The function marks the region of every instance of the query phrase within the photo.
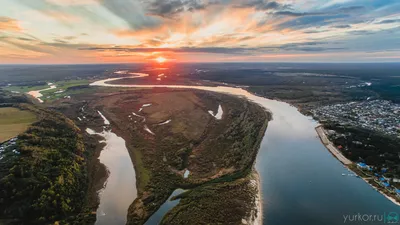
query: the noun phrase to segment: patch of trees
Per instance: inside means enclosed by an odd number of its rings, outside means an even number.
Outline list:
[[[160,224],[214,224],[242,224],[242,219],[250,217],[250,213],[256,206],[254,201],[255,196],[257,193],[255,188],[250,183],[249,177],[245,177],[231,182],[215,183],[198,187],[183,193],[179,195],[180,199],[180,203],[165,215]]]
[[[28,103],[29,101],[29,99],[25,96],[21,94],[9,92],[10,91],[1,90],[0,88],[0,106],[3,105],[7,106],[7,105],[11,104],[20,103]]]
[[[83,140],[78,127],[70,120],[61,114],[56,112],[43,109],[30,105],[20,105],[21,108],[32,111],[41,119],[35,123],[24,133],[18,136],[17,149],[21,154],[9,159],[5,158],[1,161],[0,184],[0,217],[18,219],[24,223],[35,224],[46,224],[73,216],[81,212],[84,202],[87,186],[87,174],[85,164],[85,150]]]
[[[396,83],[392,82],[387,82],[379,84],[375,84],[371,86],[367,87],[367,89],[371,90],[379,94],[379,96],[383,99],[391,101],[395,103],[400,103],[400,78],[397,78],[397,85],[393,85]]]
[[[88,85],[78,85],[76,86],[69,87],[68,86],[67,91],[72,91],[84,89],[89,88],[91,87]]]
[[[335,137],[333,141],[336,146],[340,145],[348,149],[341,152],[352,161],[359,161],[361,160],[370,165],[377,167],[377,168],[388,167],[400,177],[400,160],[399,156],[400,152],[400,140],[396,138],[384,135],[379,133],[356,127],[349,127],[332,124],[328,124],[324,126],[328,129],[337,131],[340,135]]]

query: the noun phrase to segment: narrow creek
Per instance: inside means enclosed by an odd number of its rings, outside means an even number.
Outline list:
[[[168,199],[146,222],[145,225],[155,225],[160,223],[165,214],[177,205],[179,204],[180,200],[181,199],[177,199],[173,201],[171,201],[171,198],[180,194],[184,192],[184,190],[182,189],[176,189],[168,198]]]
[[[104,138],[104,140],[100,141],[106,144],[99,157],[100,162],[106,166],[109,175],[102,189],[98,192],[100,204],[97,210],[96,219],[96,225],[121,224],[125,224],[127,219],[127,211],[130,205],[137,196],[136,183],[136,177],[134,168],[124,139],[118,136],[109,129],[108,128],[104,129],[101,133],[97,133],[91,129],[87,127],[86,132],[92,135],[98,135]],[[99,112],[104,121],[105,125],[109,124],[109,122],[104,115]]]

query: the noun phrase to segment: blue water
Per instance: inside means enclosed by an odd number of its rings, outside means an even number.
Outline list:
[[[184,192],[184,190],[182,189],[176,189],[170,196],[166,202],[162,205],[161,206],[146,222],[145,225],[154,225],[159,224],[166,213],[177,205],[179,204],[180,200],[181,199],[179,199],[172,201],[170,200],[171,198],[180,194]]]
[[[300,224],[311,225],[325,225],[344,224],[344,216],[351,216],[360,214],[377,215],[392,212],[400,213],[400,208],[376,191],[360,178],[340,175],[349,172],[321,143],[314,129],[317,123],[299,113],[296,109],[281,102],[285,114],[280,116],[276,115],[274,120],[270,122],[257,157],[256,168],[260,175],[262,184],[264,216],[263,223],[275,225]],[[383,224],[378,221],[347,221],[346,224]]]

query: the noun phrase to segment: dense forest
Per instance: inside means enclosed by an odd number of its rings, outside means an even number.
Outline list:
[[[29,102],[29,98],[24,95],[16,93],[14,93],[0,89],[0,105],[5,105],[17,103],[27,103]]]
[[[206,185],[189,190],[176,197],[180,199],[180,203],[165,215],[160,224],[166,225],[167,224],[181,225],[192,224],[238,224],[243,223],[243,219],[250,218],[253,210],[257,207],[255,200],[257,196],[257,186],[253,185],[252,174],[229,182],[222,182]]]
[[[46,224],[58,221],[76,221],[76,215],[82,212],[84,206],[87,187],[86,155],[83,140],[78,127],[70,120],[59,113],[28,104],[18,104],[19,108],[33,112],[38,116],[39,120],[30,126],[28,130],[18,136],[15,149],[19,154],[10,154],[3,158],[0,165],[0,218],[5,221],[11,221],[26,224]]]

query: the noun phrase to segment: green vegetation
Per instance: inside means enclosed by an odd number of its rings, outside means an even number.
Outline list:
[[[28,126],[36,120],[36,116],[32,113],[29,111],[24,110],[24,111],[16,108],[8,107],[3,107],[5,108],[0,108],[0,143],[5,141],[13,137],[14,137],[23,132],[28,128]]]
[[[251,182],[250,175],[243,178],[238,179],[231,182],[215,183],[214,184],[201,186],[185,192],[179,196],[177,196],[180,200],[179,204],[166,214],[161,223],[162,224],[184,225],[189,224],[242,224],[242,219],[246,219],[251,217],[251,212],[256,209],[255,200],[257,193],[257,189]]]
[[[20,93],[12,93],[12,92],[0,89],[0,106],[11,106],[16,103],[28,103],[29,101],[29,99],[27,97]]]
[[[21,85],[15,85],[4,87],[4,90],[16,92],[22,93],[26,93],[32,91],[40,90],[45,89],[50,87],[46,84],[42,84],[36,85],[37,84],[33,84],[31,85],[25,85],[19,86]]]
[[[233,198],[241,192],[228,192],[225,188],[234,188],[236,181],[246,177],[250,174],[265,130],[269,119],[269,114],[259,106],[246,100],[227,95],[191,90],[150,89],[146,90],[119,90],[113,93],[97,91],[96,96],[91,96],[89,104],[85,107],[84,114],[89,121],[89,127],[94,128],[100,124],[94,118],[98,117],[97,109],[101,111],[112,123],[113,131],[125,139],[135,167],[138,191],[138,197],[128,209],[128,224],[142,224],[164,203],[176,188],[189,189],[195,188],[200,193],[207,193],[209,189],[202,190],[204,186],[210,188],[217,192],[227,192],[221,196]],[[244,198],[242,205],[235,209],[227,208],[228,214],[236,214],[238,209],[244,212],[231,219],[241,223],[238,219],[252,208],[252,199],[240,196],[236,198]],[[209,114],[209,110],[216,111],[220,103],[223,109],[223,118],[219,121]],[[202,203],[205,208],[209,204],[214,205],[213,209],[220,207],[210,197]],[[187,180],[183,178],[183,172],[186,168],[192,172]],[[146,124],[155,135],[150,134],[143,129]],[[146,107],[139,111],[143,104],[151,103],[151,107]],[[213,217],[215,214],[208,214],[206,210],[203,217]],[[158,126],[158,124],[167,120],[172,120],[167,124]],[[244,191],[244,184],[238,186],[238,190]],[[145,117],[145,122],[142,117],[133,116],[132,112]],[[79,102],[80,96],[76,95],[73,100]],[[82,99],[88,100],[87,94],[82,94]],[[80,115],[75,113],[72,118]],[[193,219],[200,221],[201,217]],[[67,106],[66,111],[72,108]]]
[[[378,93],[381,98],[387,100],[389,100],[395,103],[400,103],[400,79],[396,78],[398,79],[394,79],[386,80],[384,81],[365,88],[365,89],[374,91],[374,92]]]
[[[54,86],[55,84],[57,88],[48,90],[41,92],[42,96],[41,99],[46,101],[50,101],[55,100],[76,94],[86,92],[90,89],[88,85],[91,82],[88,80],[70,80],[66,81],[59,81],[54,83]]]
[[[40,99],[48,101],[59,99],[65,97],[63,96],[68,96],[88,91],[90,80],[84,80],[78,79],[80,80],[70,80],[58,81],[53,84],[57,87],[54,89],[47,90],[40,93],[44,96]],[[7,86],[3,88],[4,90],[21,93],[27,93],[31,91],[34,91],[46,89],[50,87],[49,85],[45,85],[39,84],[41,85],[30,84],[32,85],[17,85]]]
[[[28,110],[37,115],[39,120],[31,125],[26,132],[18,136],[16,149],[20,154],[9,154],[2,160],[0,174],[0,217],[4,219],[19,219],[22,223],[37,224],[52,223],[58,220],[66,222],[79,220],[84,221],[90,220],[89,216],[81,213],[85,205],[86,193],[88,182],[86,168],[86,160],[87,155],[79,128],[62,114],[26,104],[18,106],[24,110]]]
[[[400,139],[375,132],[372,132],[368,130],[356,127],[346,126],[342,126],[330,123],[323,124],[326,129],[334,130],[338,133],[330,138],[336,146],[342,146],[342,153],[351,160],[356,162],[362,159],[367,164],[379,168],[388,168],[390,172],[397,177],[400,177],[400,169],[398,166],[400,163],[399,153],[400,155]]]

